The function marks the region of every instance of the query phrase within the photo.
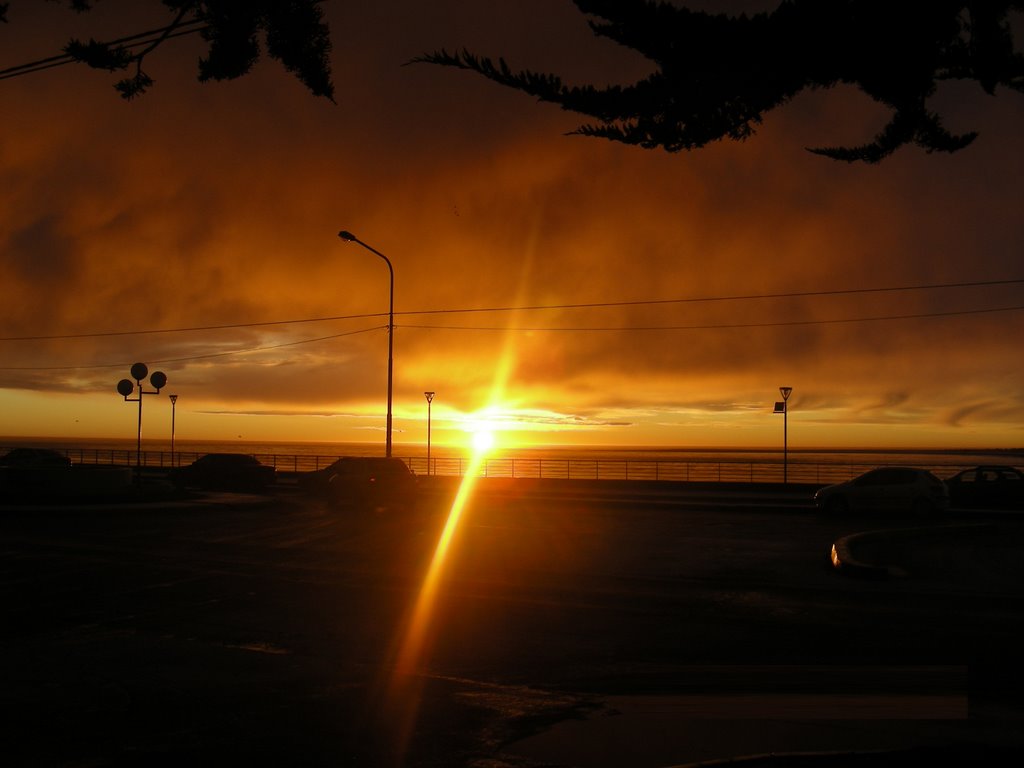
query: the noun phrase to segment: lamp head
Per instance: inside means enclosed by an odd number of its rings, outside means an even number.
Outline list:
[[[353,242],[357,241],[356,236],[350,232],[343,230],[338,233],[338,235],[341,239],[346,242]]]

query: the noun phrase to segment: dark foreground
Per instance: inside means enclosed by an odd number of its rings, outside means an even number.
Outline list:
[[[0,595],[4,608],[1,667],[5,765],[74,766],[158,765],[659,766],[763,752],[939,748],[945,756],[1022,748],[1020,643],[1024,622],[1019,523],[1005,518],[990,532],[908,554],[906,578],[882,581],[845,578],[828,567],[831,542],[864,525],[818,518],[806,511],[643,502],[610,504],[580,495],[555,501],[504,494],[483,495],[465,510],[429,600],[420,593],[446,517],[447,500],[425,505],[416,516],[342,516],[294,498],[256,506],[237,500],[201,507],[23,511],[3,513]]]

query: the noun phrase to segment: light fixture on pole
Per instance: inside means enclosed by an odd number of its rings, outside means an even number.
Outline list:
[[[178,397],[177,393],[168,395],[172,405],[171,436],[170,450],[171,454],[171,467],[175,466],[175,414],[176,404]]]
[[[393,384],[393,356],[394,310],[394,271],[390,260],[383,254],[359,239],[354,234],[343,230],[337,234],[343,241],[356,243],[383,259],[388,266],[390,279],[390,293],[388,331],[388,357],[387,390],[386,443],[386,457],[392,457],[392,406]]]
[[[428,404],[428,423],[427,446],[427,472],[428,476],[431,475],[431,409],[432,401],[435,395],[435,391],[425,391],[424,395]]]
[[[141,481],[141,445],[142,423],[142,408],[143,396],[147,394],[159,394],[160,389],[166,385],[168,377],[161,371],[155,371],[148,380],[155,390],[146,392],[142,380],[148,375],[148,367],[143,363],[139,362],[132,365],[129,373],[135,381],[134,385],[130,379],[123,379],[118,382],[117,390],[123,397],[126,402],[138,402],[138,420],[136,470],[136,478],[137,482]],[[136,385],[138,389],[138,396],[134,398],[129,397],[135,389]]]
[[[788,483],[788,400],[792,392],[793,387],[780,387],[779,390],[783,400],[775,403],[774,412],[783,414],[784,418],[784,484]]]

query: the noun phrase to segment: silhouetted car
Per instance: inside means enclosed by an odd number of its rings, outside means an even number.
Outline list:
[[[1014,467],[1002,465],[985,465],[961,471],[945,481],[949,493],[951,504],[956,507],[968,509],[1003,508],[1024,509],[1024,474]]]
[[[276,481],[276,471],[273,467],[262,464],[253,456],[244,454],[222,453],[212,453],[201,457],[188,466],[173,469],[168,475],[168,479],[179,487],[197,487],[210,490],[263,491]]]
[[[64,486],[71,470],[72,461],[66,456],[55,450],[49,449],[21,447],[12,449],[0,459],[0,485],[7,489],[19,489],[23,491],[44,492]]]
[[[299,481],[300,487],[310,492],[323,495],[332,507],[349,509],[414,511],[417,502],[418,490],[417,478],[410,468],[400,459],[375,457],[344,457],[319,471],[309,473]]]
[[[344,462],[349,461],[349,459],[341,458],[336,460],[327,466],[317,470],[300,473],[297,478],[297,485],[299,489],[308,493],[316,495],[322,495],[326,493],[331,479],[338,471],[338,467]]]
[[[70,467],[72,463],[68,457],[56,450],[49,449],[21,447],[13,449],[0,458],[0,467],[28,468],[43,467]]]
[[[824,487],[815,493],[814,502],[819,510],[828,514],[863,513],[909,513],[919,516],[928,516],[946,512],[949,506],[949,495],[945,484],[929,471],[911,467],[882,467],[867,472],[849,481]]]

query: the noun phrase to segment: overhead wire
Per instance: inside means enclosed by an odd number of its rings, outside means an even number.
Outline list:
[[[313,338],[227,351],[171,358],[165,358],[149,361],[151,365],[181,362],[193,362],[199,360],[211,359],[296,346],[318,342],[380,330],[388,328],[388,326],[378,326]],[[67,366],[0,366],[1,371],[30,371],[106,369],[131,365],[130,361],[99,364]]]
[[[639,331],[742,329],[838,324],[930,318],[1007,312],[1024,310],[1024,305],[964,310],[952,310],[929,313],[917,313],[846,318],[738,323],[677,325],[627,326],[556,326],[551,327],[535,326],[469,326],[406,324],[396,326],[397,328],[412,329],[533,332]]]
[[[540,326],[480,325],[396,324],[394,328],[417,330],[490,331],[507,332],[619,332],[725,330],[843,324],[977,315],[1021,311],[1024,305],[838,318],[727,323],[657,325],[583,326]],[[398,312],[393,314],[402,316],[565,309],[608,308],[633,306],[827,296],[974,287],[1024,283],[1021,277],[995,280],[830,290],[685,298],[479,308],[455,308]],[[388,316],[388,312],[248,323],[195,326],[184,328],[0,338],[0,341],[51,340],[69,340],[100,337],[250,328]],[[271,345],[213,353],[155,360],[153,364],[194,361],[276,349],[312,343],[389,328],[385,325]],[[120,362],[78,366],[0,366],[3,371],[82,370],[119,367],[127,363]]]
[[[700,303],[836,296],[1011,285],[1024,283],[1024,277],[993,280],[922,284],[896,286],[769,293],[639,300],[462,308],[446,308],[397,311],[393,313],[397,318],[424,315],[517,312],[557,310],[571,310]],[[157,334],[166,334],[265,327],[387,317],[387,312],[354,314],[281,320],[122,331],[87,332],[74,334],[43,334],[0,337],[0,342],[65,340]],[[804,324],[823,323],[827,321],[805,321]],[[629,327],[621,327],[616,330],[629,330]],[[408,324],[401,327],[421,327]],[[1009,311],[1015,308],[1011,307],[999,311]],[[854,322],[856,318],[841,321]]]
[[[210,26],[203,20],[183,21],[178,24],[138,33],[106,42],[107,46],[119,46],[130,49],[150,45],[161,40],[171,39],[200,32]],[[35,61],[13,66],[0,70],[0,80],[22,76],[45,70],[79,62],[67,52]]]

